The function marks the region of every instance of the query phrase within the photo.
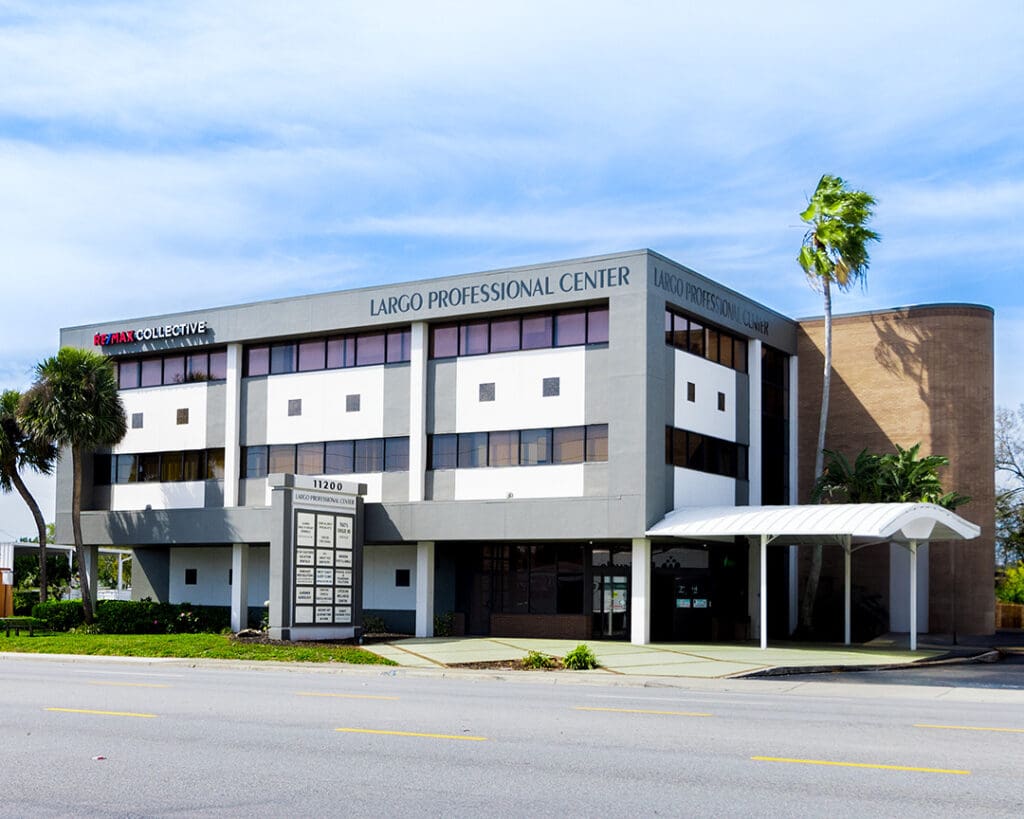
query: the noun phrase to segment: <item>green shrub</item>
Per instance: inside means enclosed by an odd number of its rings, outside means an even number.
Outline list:
[[[15,589],[13,592],[13,614],[17,616],[27,616],[31,615],[34,605],[38,604],[39,600],[39,594],[37,590],[31,589]]]
[[[81,600],[65,600],[59,601],[51,600],[44,603],[36,603],[32,608],[32,616],[45,622],[47,628],[53,631],[64,632],[81,625],[84,621],[84,615]]]
[[[998,600],[1007,603],[1024,604],[1024,561],[1007,570],[1004,578],[996,588],[996,596]]]
[[[386,632],[386,626],[383,617],[376,615],[364,615],[362,622],[362,629],[364,634],[380,634]]]
[[[523,667],[529,669],[548,669],[556,666],[556,662],[554,658],[537,651],[530,651],[522,661]]]
[[[580,644],[563,657],[563,664],[566,669],[573,670],[590,670],[598,667],[598,661],[592,650],[585,644]]]
[[[454,615],[451,611],[440,614],[435,614],[434,619],[434,637],[448,637],[453,636]]]

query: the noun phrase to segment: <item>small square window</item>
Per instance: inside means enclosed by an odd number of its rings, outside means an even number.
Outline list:
[[[717,398],[719,411],[725,411],[726,407],[726,397],[724,393],[718,391],[718,396]]]
[[[189,422],[189,408],[180,408],[176,410],[176,421],[177,425],[187,425]]]
[[[134,429],[139,429],[143,428],[143,413],[132,413],[131,420],[131,427]]]
[[[395,587],[410,587],[410,569],[395,569]]]
[[[288,399],[288,416],[302,416],[302,399]]]
[[[479,402],[491,402],[495,401],[495,382],[479,383]]]
[[[695,396],[696,390],[695,383],[691,382],[687,382],[687,401],[691,402],[695,402],[696,398]]]
[[[560,395],[560,377],[550,377],[548,378],[543,378],[542,385],[542,397],[555,397]]]
[[[197,585],[197,569],[193,568],[186,568],[185,571],[185,575],[184,579],[185,585]]]
[[[360,394],[351,394],[346,396],[346,412],[360,412]]]

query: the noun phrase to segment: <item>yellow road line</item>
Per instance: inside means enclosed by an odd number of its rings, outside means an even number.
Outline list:
[[[463,735],[454,735],[398,731],[355,728],[335,728],[335,732],[355,733],[381,735],[403,736],[442,739],[473,741],[486,741],[487,737]]]
[[[964,770],[946,769],[865,763],[843,762],[834,761],[754,756],[751,760],[760,761],[812,765],[846,767],[933,773],[957,775],[970,775],[970,771]]]
[[[157,715],[153,714],[129,712],[81,709],[50,707],[43,710],[54,712],[62,712],[101,715],[119,716],[145,718],[156,718]]]
[[[932,724],[915,724],[914,727],[919,728],[957,730],[995,732],[1020,733],[1024,733],[1024,729],[1016,728],[987,727],[975,726],[938,725]]]
[[[701,717],[709,717],[714,715],[710,713],[670,711],[658,710],[634,709],[625,709],[598,707],[590,707],[576,706],[574,710],[601,712],[666,715],[678,716]]]
[[[158,688],[169,688],[169,684],[157,684],[145,683],[123,682],[101,681],[90,681],[89,685],[110,686],[133,687]]]
[[[319,697],[339,698],[352,699],[384,700],[397,701],[400,697],[394,696],[366,695],[358,694],[331,693],[316,692],[296,692],[296,696]]]

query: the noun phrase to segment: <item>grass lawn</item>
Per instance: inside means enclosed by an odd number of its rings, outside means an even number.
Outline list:
[[[231,641],[227,635],[209,634],[129,635],[45,633],[30,637],[24,633],[20,636],[0,637],[0,652],[152,657],[205,658],[245,660],[259,660],[396,665],[391,661],[358,647],[320,644],[284,645],[239,642]]]

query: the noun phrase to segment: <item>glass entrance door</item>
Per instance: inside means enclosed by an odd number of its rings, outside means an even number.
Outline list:
[[[629,595],[629,577],[624,574],[609,574],[597,573],[596,568],[593,580],[593,632],[595,637],[613,638],[626,636],[628,627]]]

